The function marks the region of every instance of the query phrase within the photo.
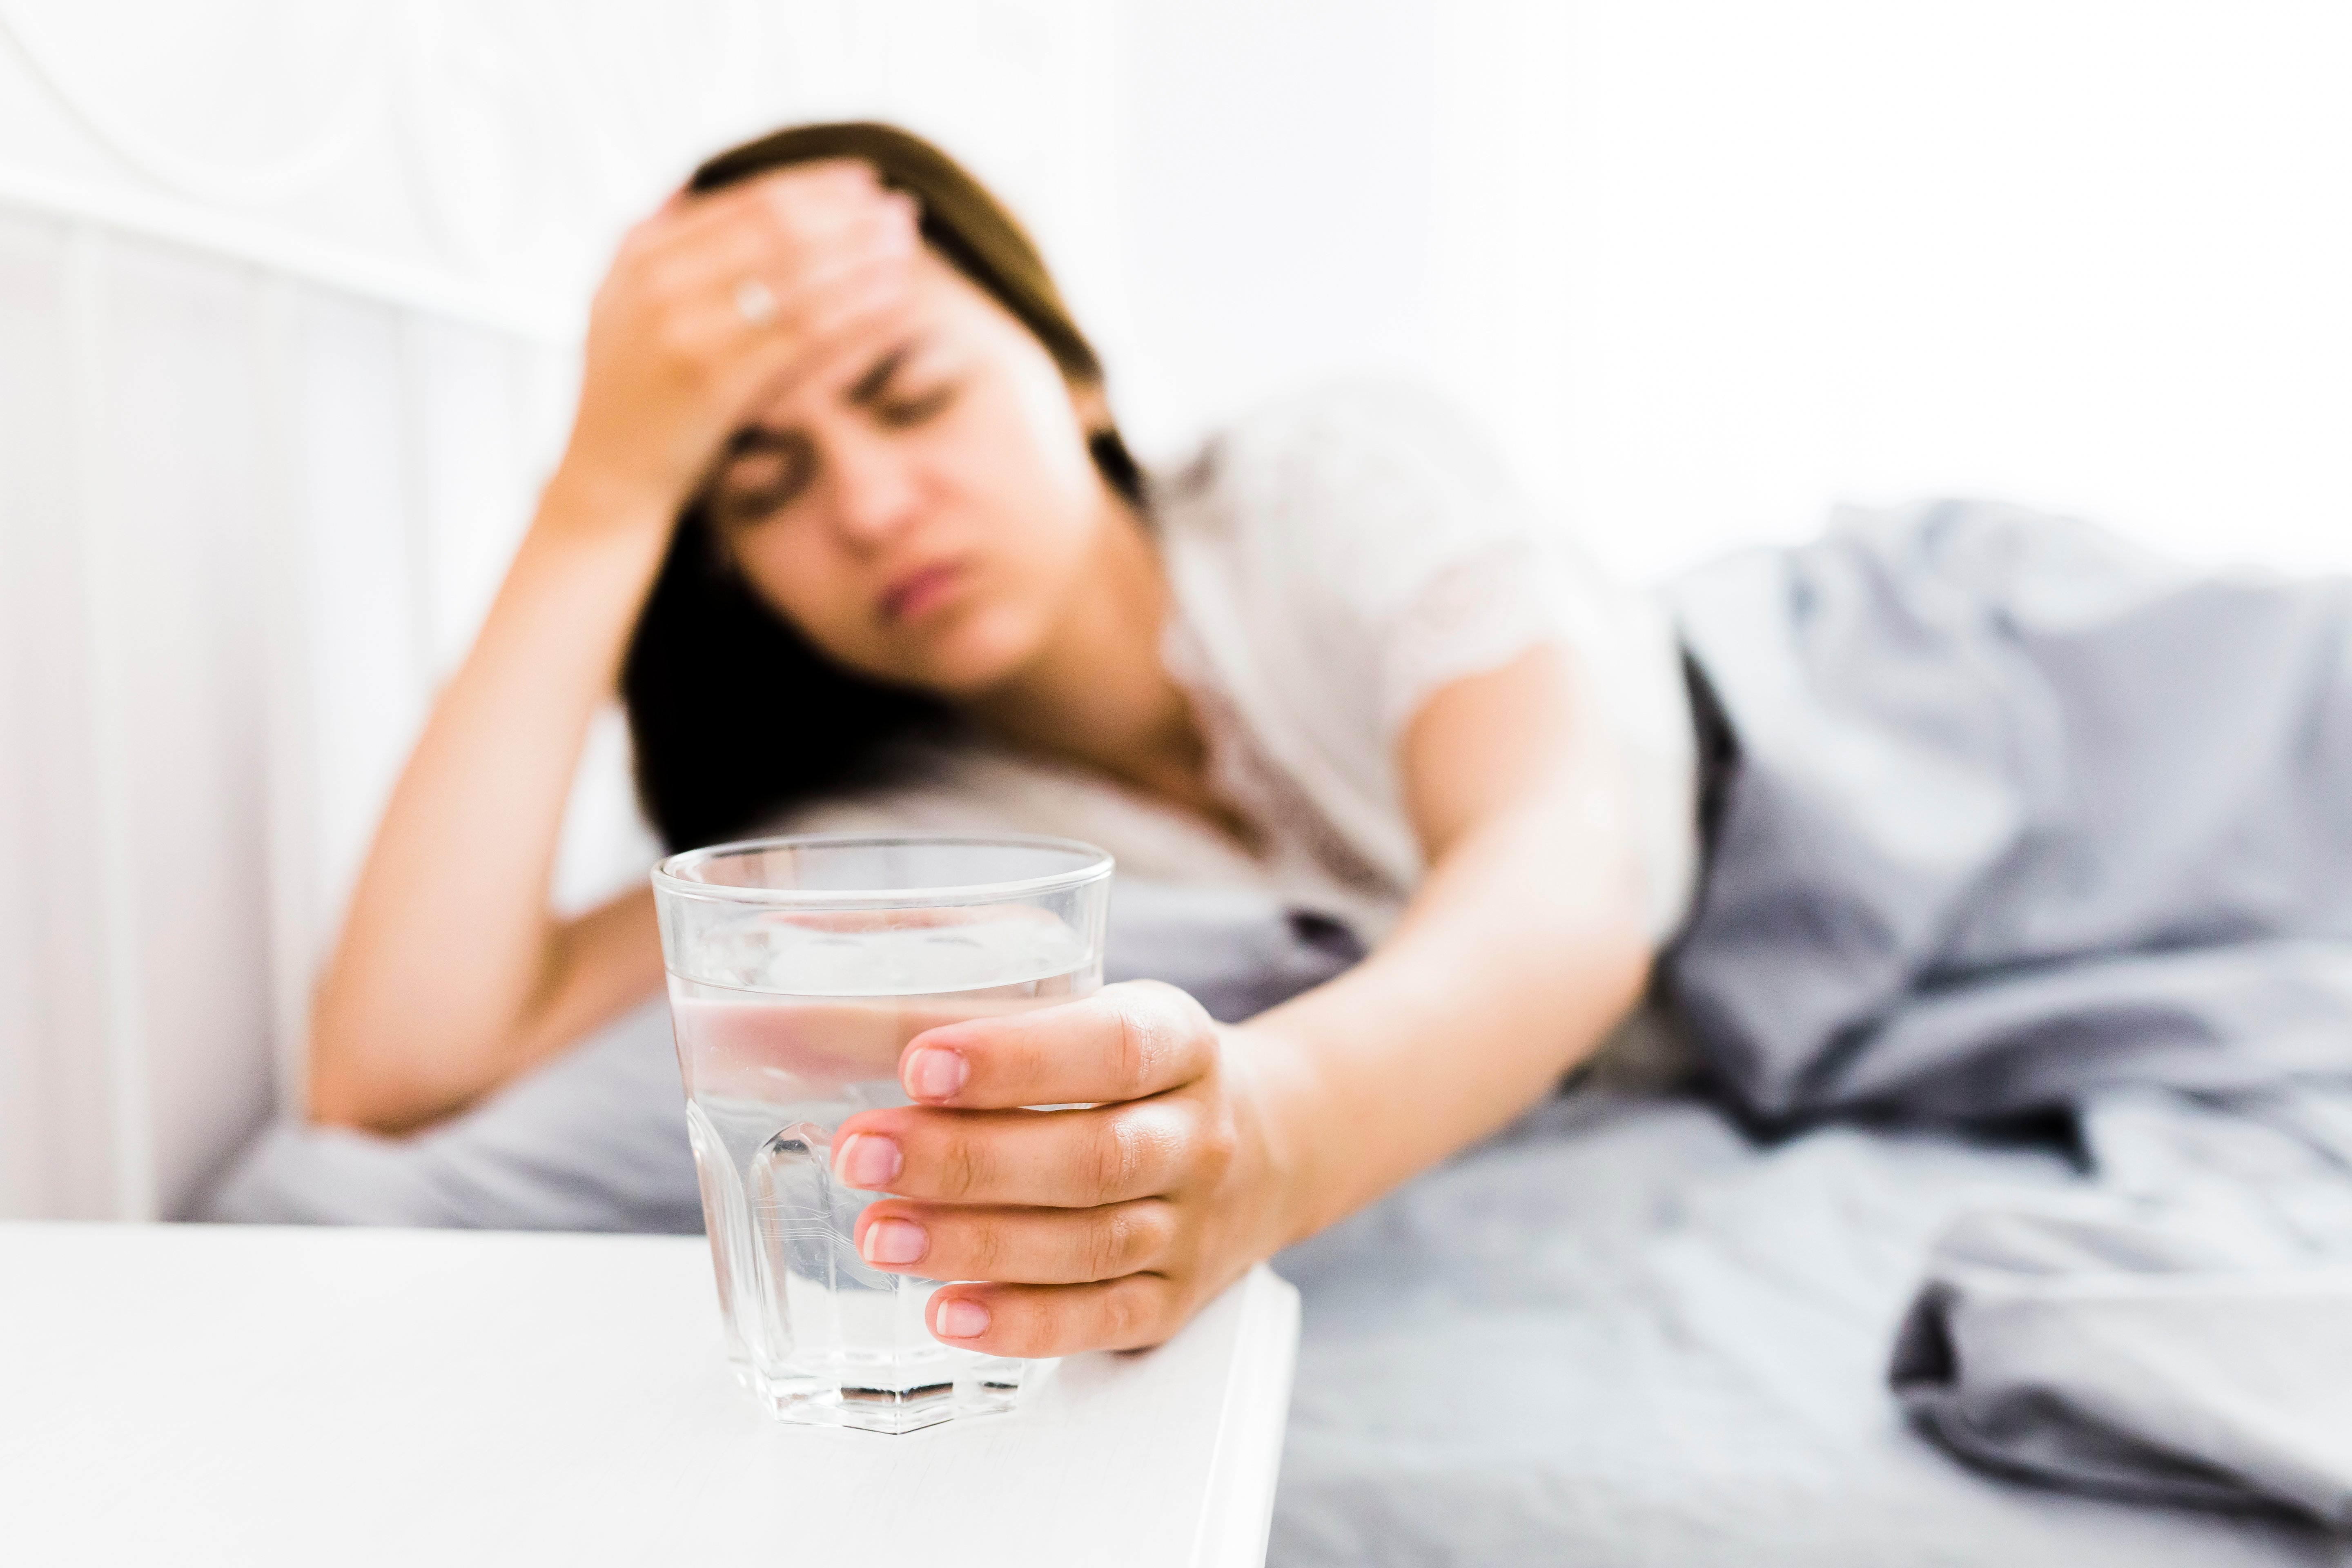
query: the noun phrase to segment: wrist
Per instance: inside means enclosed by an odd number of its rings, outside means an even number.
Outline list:
[[[1224,1054],[1244,1111],[1256,1158],[1262,1163],[1259,1201],[1254,1205],[1262,1258],[1317,1233],[1345,1207],[1335,1205],[1325,1160],[1318,1145],[1316,1110],[1318,1101],[1312,1059],[1292,1038],[1246,1026],[1223,1028]]]
[[[568,532],[599,533],[659,531],[666,534],[683,501],[673,488],[613,470],[567,453],[541,491],[538,524]]]

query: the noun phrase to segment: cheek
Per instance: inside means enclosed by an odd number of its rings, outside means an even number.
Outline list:
[[[1034,479],[1042,497],[1052,496],[1064,510],[1078,517],[1091,516],[1097,479],[1085,433],[1071,405],[1070,393],[1057,368],[1041,355],[1038,363],[1015,374],[1007,402],[1009,415],[1023,425],[1029,450],[1034,454]]]
[[[1084,555],[1097,511],[1098,479],[1058,374],[1048,371],[1051,380],[1040,387],[1029,377],[1015,378],[992,397],[963,444],[966,492],[974,502],[982,548],[1016,571],[1023,597],[1052,592]]]
[[[734,544],[738,568],[761,598],[824,649],[838,658],[855,655],[854,641],[862,626],[854,610],[858,602],[845,563],[836,551],[827,548],[823,530],[779,521],[741,537]]]

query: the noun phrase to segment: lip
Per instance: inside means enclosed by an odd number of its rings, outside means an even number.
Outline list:
[[[877,607],[883,622],[901,626],[913,623],[944,605],[954,595],[966,573],[961,563],[950,561],[933,563],[909,571],[890,582],[879,598]]]

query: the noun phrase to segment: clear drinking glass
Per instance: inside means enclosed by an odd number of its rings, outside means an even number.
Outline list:
[[[653,873],[677,1050],[730,1360],[740,1381],[782,1420],[899,1433],[1013,1405],[1027,1363],[940,1345],[924,1326],[925,1305],[940,1282],[870,1268],[853,1246],[855,1221],[875,1194],[836,1184],[830,1167],[834,1130],[856,1111],[909,1103],[897,1079],[901,1048],[916,1035],[939,1024],[1049,1005],[1099,987],[1112,858],[1089,844],[1049,837],[912,835],[785,837],[719,846],[668,858]]]

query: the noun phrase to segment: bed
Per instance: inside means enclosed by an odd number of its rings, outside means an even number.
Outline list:
[[[1886,1384],[1889,1348],[1933,1237],[1958,1208],[2001,1194],[2073,1188],[2084,1180],[2059,1136],[1984,1140],[1883,1126],[1832,1125],[1777,1143],[1757,1143],[1699,1097],[1583,1092],[1557,1099],[1511,1131],[1276,1260],[1305,1296],[1304,1338],[1268,1563],[1283,1568],[1328,1564],[1872,1565],[1899,1563],[1990,1568],[2352,1563],[2352,1543],[2278,1514],[2164,1508],[2073,1495],[1966,1468],[1909,1428]]]

